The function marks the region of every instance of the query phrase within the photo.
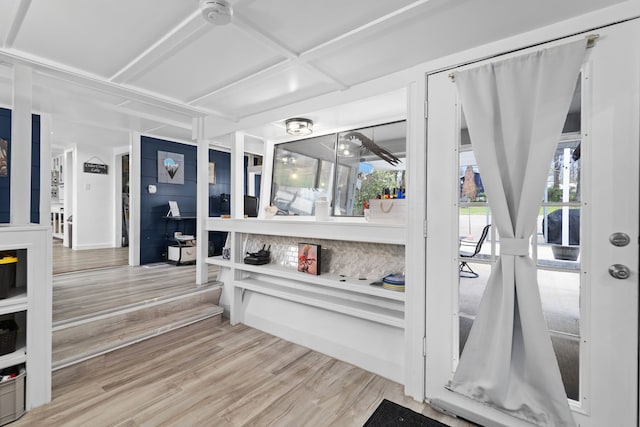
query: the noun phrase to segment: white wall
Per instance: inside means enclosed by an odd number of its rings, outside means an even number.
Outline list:
[[[75,186],[77,193],[73,195],[76,201],[76,209],[73,219],[74,249],[89,249],[113,247],[115,234],[114,225],[115,206],[114,199],[114,183],[113,176],[115,172],[112,149],[95,146],[78,146],[76,156],[76,176],[77,182]],[[83,171],[84,162],[95,163],[103,163],[108,164],[108,175],[89,173]]]

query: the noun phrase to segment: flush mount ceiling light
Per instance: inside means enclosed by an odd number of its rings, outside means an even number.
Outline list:
[[[362,145],[362,141],[354,136],[349,137],[351,138],[346,139],[340,138],[338,145],[338,155],[342,157],[352,157],[356,154],[360,153],[360,149]]]
[[[209,22],[216,25],[225,25],[229,23],[233,14],[233,10],[229,2],[225,0],[200,0],[200,9],[203,17]]]
[[[286,132],[291,135],[297,136],[308,135],[312,133],[313,123],[311,120],[304,118],[292,118],[285,121],[286,128]]]
[[[285,155],[281,157],[281,162],[286,165],[287,164],[294,164],[296,163],[296,159],[294,156],[290,155]]]

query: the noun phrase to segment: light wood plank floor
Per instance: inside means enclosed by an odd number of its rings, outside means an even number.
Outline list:
[[[99,358],[81,374],[53,389],[54,399],[50,404],[34,409],[11,426],[117,426],[121,427],[152,426],[362,426],[384,397],[455,427],[468,427],[472,424],[436,413],[427,406],[404,396],[400,385],[343,362],[243,325],[230,326],[227,321],[219,324],[207,320],[168,333]]]
[[[52,239],[53,275],[73,271],[102,268],[115,266],[128,265],[128,247],[116,248],[95,249],[79,250],[73,250],[63,246],[61,239]]]
[[[199,287],[195,284],[196,274],[194,265],[186,265],[177,267],[170,264],[161,263],[137,267],[125,266],[95,270],[88,270],[55,275],[53,279],[53,319],[54,323],[85,316],[125,308],[130,305],[144,301],[191,292]],[[209,276],[213,281],[217,276],[218,266],[209,266]]]

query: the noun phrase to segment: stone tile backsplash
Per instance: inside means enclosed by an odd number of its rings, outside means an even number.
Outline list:
[[[405,249],[403,245],[331,240],[325,239],[316,239],[263,235],[247,235],[243,253],[258,251],[265,245],[271,249],[271,263],[291,268],[297,270],[298,243],[309,243],[321,245],[321,263],[322,273],[342,274],[350,278],[365,278],[371,280],[379,278],[390,273],[404,273]]]

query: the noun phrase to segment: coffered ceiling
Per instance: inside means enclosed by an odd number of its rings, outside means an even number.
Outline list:
[[[54,115],[54,145],[91,140],[93,131],[111,145],[127,144],[130,130],[173,139],[190,140],[193,117],[214,116],[222,123],[237,124],[256,114],[349,87],[420,63],[585,14],[597,12],[632,0],[548,0],[520,2],[509,0],[403,0],[383,1],[361,0],[231,0],[234,12],[231,24],[216,27],[203,19],[197,0],[1,0],[0,5],[0,103],[11,106],[11,66],[17,62],[34,66],[34,109]],[[402,114],[404,96],[385,95],[390,117]],[[267,123],[250,131],[257,137],[276,137],[283,127]],[[318,112],[326,128],[344,125],[345,118],[329,111]],[[361,106],[350,110],[349,120],[365,122],[358,114],[384,114]]]

